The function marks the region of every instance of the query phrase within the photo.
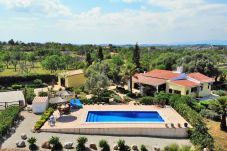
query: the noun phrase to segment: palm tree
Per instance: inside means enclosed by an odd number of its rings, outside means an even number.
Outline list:
[[[219,98],[210,105],[210,108],[221,115],[221,121],[220,126],[221,130],[227,130],[226,121],[227,104],[227,96],[224,96]]]
[[[127,63],[123,65],[121,69],[121,73],[124,81],[125,79],[127,81],[129,78],[130,82],[129,83],[130,87],[130,91],[132,94],[132,77],[136,72],[136,66],[134,64],[130,63]]]

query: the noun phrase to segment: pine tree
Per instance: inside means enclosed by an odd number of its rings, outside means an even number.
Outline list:
[[[133,62],[136,66],[136,68],[140,68],[140,50],[138,44],[139,43],[136,43],[135,48],[133,51]]]
[[[89,51],[86,55],[86,61],[88,66],[90,66],[92,63],[92,59]]]
[[[98,58],[100,62],[104,59],[103,50],[102,52],[102,47],[99,47],[98,54]]]

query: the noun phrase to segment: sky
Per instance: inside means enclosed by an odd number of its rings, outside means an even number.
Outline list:
[[[137,42],[141,44],[156,44],[205,43],[203,42],[211,43],[213,42],[227,44],[227,0],[0,0],[0,41],[7,41],[10,39],[27,42],[55,42],[81,44],[134,44]]]

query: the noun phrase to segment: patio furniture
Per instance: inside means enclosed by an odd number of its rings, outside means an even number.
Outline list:
[[[71,99],[70,101],[70,105],[73,107],[78,108],[82,108],[82,105],[80,100],[78,99]]]
[[[71,105],[67,104],[66,105],[64,104],[60,106],[58,106],[58,110],[60,114],[60,116],[65,115],[63,114],[67,115],[70,114],[70,106]]]

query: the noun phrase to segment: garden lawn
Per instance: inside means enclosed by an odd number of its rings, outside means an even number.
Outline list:
[[[215,146],[219,146],[221,147],[223,151],[227,151],[227,132],[221,131],[220,128],[220,122],[218,122],[206,119],[208,120],[206,120],[207,126],[209,128],[209,132],[213,137],[215,141]]]

